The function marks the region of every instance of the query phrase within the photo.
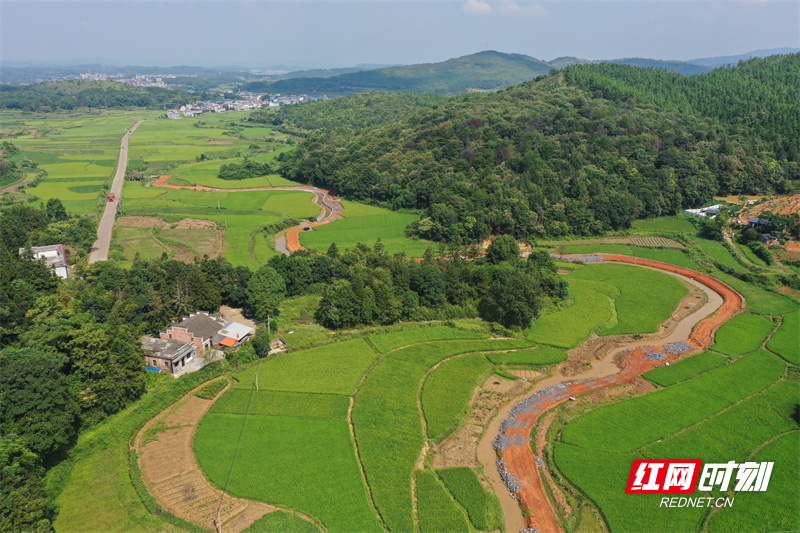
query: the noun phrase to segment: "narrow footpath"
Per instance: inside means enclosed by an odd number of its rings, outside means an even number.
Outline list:
[[[703,289],[709,297],[707,304],[680,322],[673,332],[663,339],[650,339],[622,345],[612,350],[584,373],[574,377],[555,376],[538,383],[534,389],[506,404],[492,422],[479,444],[478,456],[493,486],[500,497],[506,514],[507,531],[518,531],[526,527],[544,533],[553,533],[561,531],[543,483],[538,458],[534,455],[529,440],[533,428],[544,413],[573,397],[634,381],[640,375],[688,353],[697,352],[713,343],[716,329],[736,314],[744,304],[742,296],[723,283],[713,278],[685,268],[660,262],[616,255],[604,255],[604,261],[622,262],[662,270],[685,279]],[[616,354],[629,349],[630,354],[620,370],[613,361]],[[492,442],[495,438],[501,443],[501,461],[497,461],[498,457]],[[512,480],[513,492],[502,479],[499,470],[503,468],[506,481]]]

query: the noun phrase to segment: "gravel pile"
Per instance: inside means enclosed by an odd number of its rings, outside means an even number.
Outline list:
[[[508,417],[501,423],[500,428],[501,433],[505,433],[509,429],[524,427],[525,425],[524,421],[518,420],[512,417]]]
[[[655,352],[648,352],[645,356],[646,359],[658,361],[662,361],[666,360],[667,356],[661,352],[657,352],[653,351]]]
[[[537,529],[533,528],[528,528],[521,530],[520,533],[540,533]]]
[[[690,350],[694,348],[687,343],[683,341],[679,341],[674,343],[664,346],[664,350],[669,354],[678,355]]]
[[[544,461],[543,463],[543,459],[539,456],[536,456],[536,461],[539,467],[543,467]]]
[[[509,436],[502,433],[496,436],[492,443],[495,450],[501,451],[510,446],[525,446],[531,441],[531,437],[523,435]]]
[[[501,457],[496,463],[501,478],[511,494],[512,498],[518,499],[517,493],[519,492],[521,488],[518,480],[516,476],[508,471],[505,461]]]

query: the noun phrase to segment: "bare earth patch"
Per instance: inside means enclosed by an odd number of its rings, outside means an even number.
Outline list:
[[[116,219],[116,224],[121,226],[136,227],[163,227],[167,224],[161,219],[156,217],[144,216],[121,216]]]

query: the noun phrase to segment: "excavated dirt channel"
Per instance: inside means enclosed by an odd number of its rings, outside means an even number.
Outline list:
[[[556,375],[538,382],[533,388],[507,402],[493,419],[478,446],[478,457],[486,475],[500,498],[506,517],[506,531],[511,532],[530,528],[549,533],[561,531],[545,490],[538,465],[530,444],[507,446],[502,453],[508,470],[518,478],[521,488],[514,499],[501,479],[496,465],[497,455],[491,442],[500,432],[500,425],[509,415],[512,408],[535,393],[563,383],[562,389],[537,399],[525,413],[517,415],[516,420],[523,423],[520,427],[508,429],[506,436],[519,437],[525,442],[542,414],[572,397],[626,383],[632,383],[641,374],[665,363],[648,359],[644,355],[652,351],[660,351],[666,355],[667,362],[680,356],[663,352],[663,345],[679,341],[687,342],[695,352],[712,343],[714,331],[723,323],[733,317],[743,305],[742,297],[726,285],[715,279],[685,268],[658,262],[614,255],[606,255],[604,260],[635,264],[664,271],[702,289],[707,294],[707,302],[696,311],[681,319],[670,332],[659,338],[650,337],[603,347],[607,349],[606,355],[579,374],[570,376]],[[629,350],[627,361],[622,353]],[[530,512],[523,517],[522,509]]]

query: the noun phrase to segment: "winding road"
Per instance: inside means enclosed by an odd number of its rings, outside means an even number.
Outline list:
[[[631,263],[644,267],[655,268],[683,278],[704,290],[710,299],[703,307],[680,322],[674,331],[665,338],[656,340],[650,339],[623,345],[613,350],[583,374],[573,377],[554,376],[539,383],[534,389],[506,404],[495,418],[479,444],[478,455],[497,494],[501,497],[507,521],[507,531],[518,531],[524,528],[531,528],[543,533],[553,533],[562,531],[547,495],[537,461],[528,439],[536,423],[545,412],[573,397],[625,383],[629,383],[642,374],[680,356],[666,351],[664,345],[684,341],[693,352],[713,344],[716,329],[736,314],[745,302],[740,294],[716,279],[685,268],[655,261],[616,255],[604,255],[604,261]],[[492,446],[492,440],[501,433],[509,444],[502,449],[501,456],[507,471],[517,479],[520,488],[512,495],[501,478],[496,463],[497,455]],[[631,350],[629,357],[620,371],[613,363],[614,354],[624,350]],[[662,361],[651,360],[645,356],[652,352],[661,352],[666,358]],[[501,425],[504,420],[510,421],[502,433]]]
[[[108,257],[114,222],[116,217],[117,209],[120,203],[122,190],[124,183],[125,173],[127,168],[128,146],[130,136],[145,120],[141,120],[133,125],[131,129],[126,132],[121,141],[119,156],[116,171],[110,192],[115,195],[115,200],[107,203],[98,228],[97,239],[93,245],[88,261],[90,264],[99,261],[106,261]]]
[[[180,189],[214,192],[288,191],[295,191],[308,192],[315,195],[314,202],[321,207],[321,213],[314,222],[305,221],[299,225],[283,231],[276,238],[276,249],[286,255],[304,249],[299,240],[299,233],[307,228],[311,228],[341,219],[343,215],[343,208],[338,197],[332,194],[331,191],[310,186],[260,187],[252,188],[222,189],[198,185],[190,186],[181,186],[168,184],[167,180],[172,176],[167,175],[161,177],[153,183],[153,186],[179,190]]]

